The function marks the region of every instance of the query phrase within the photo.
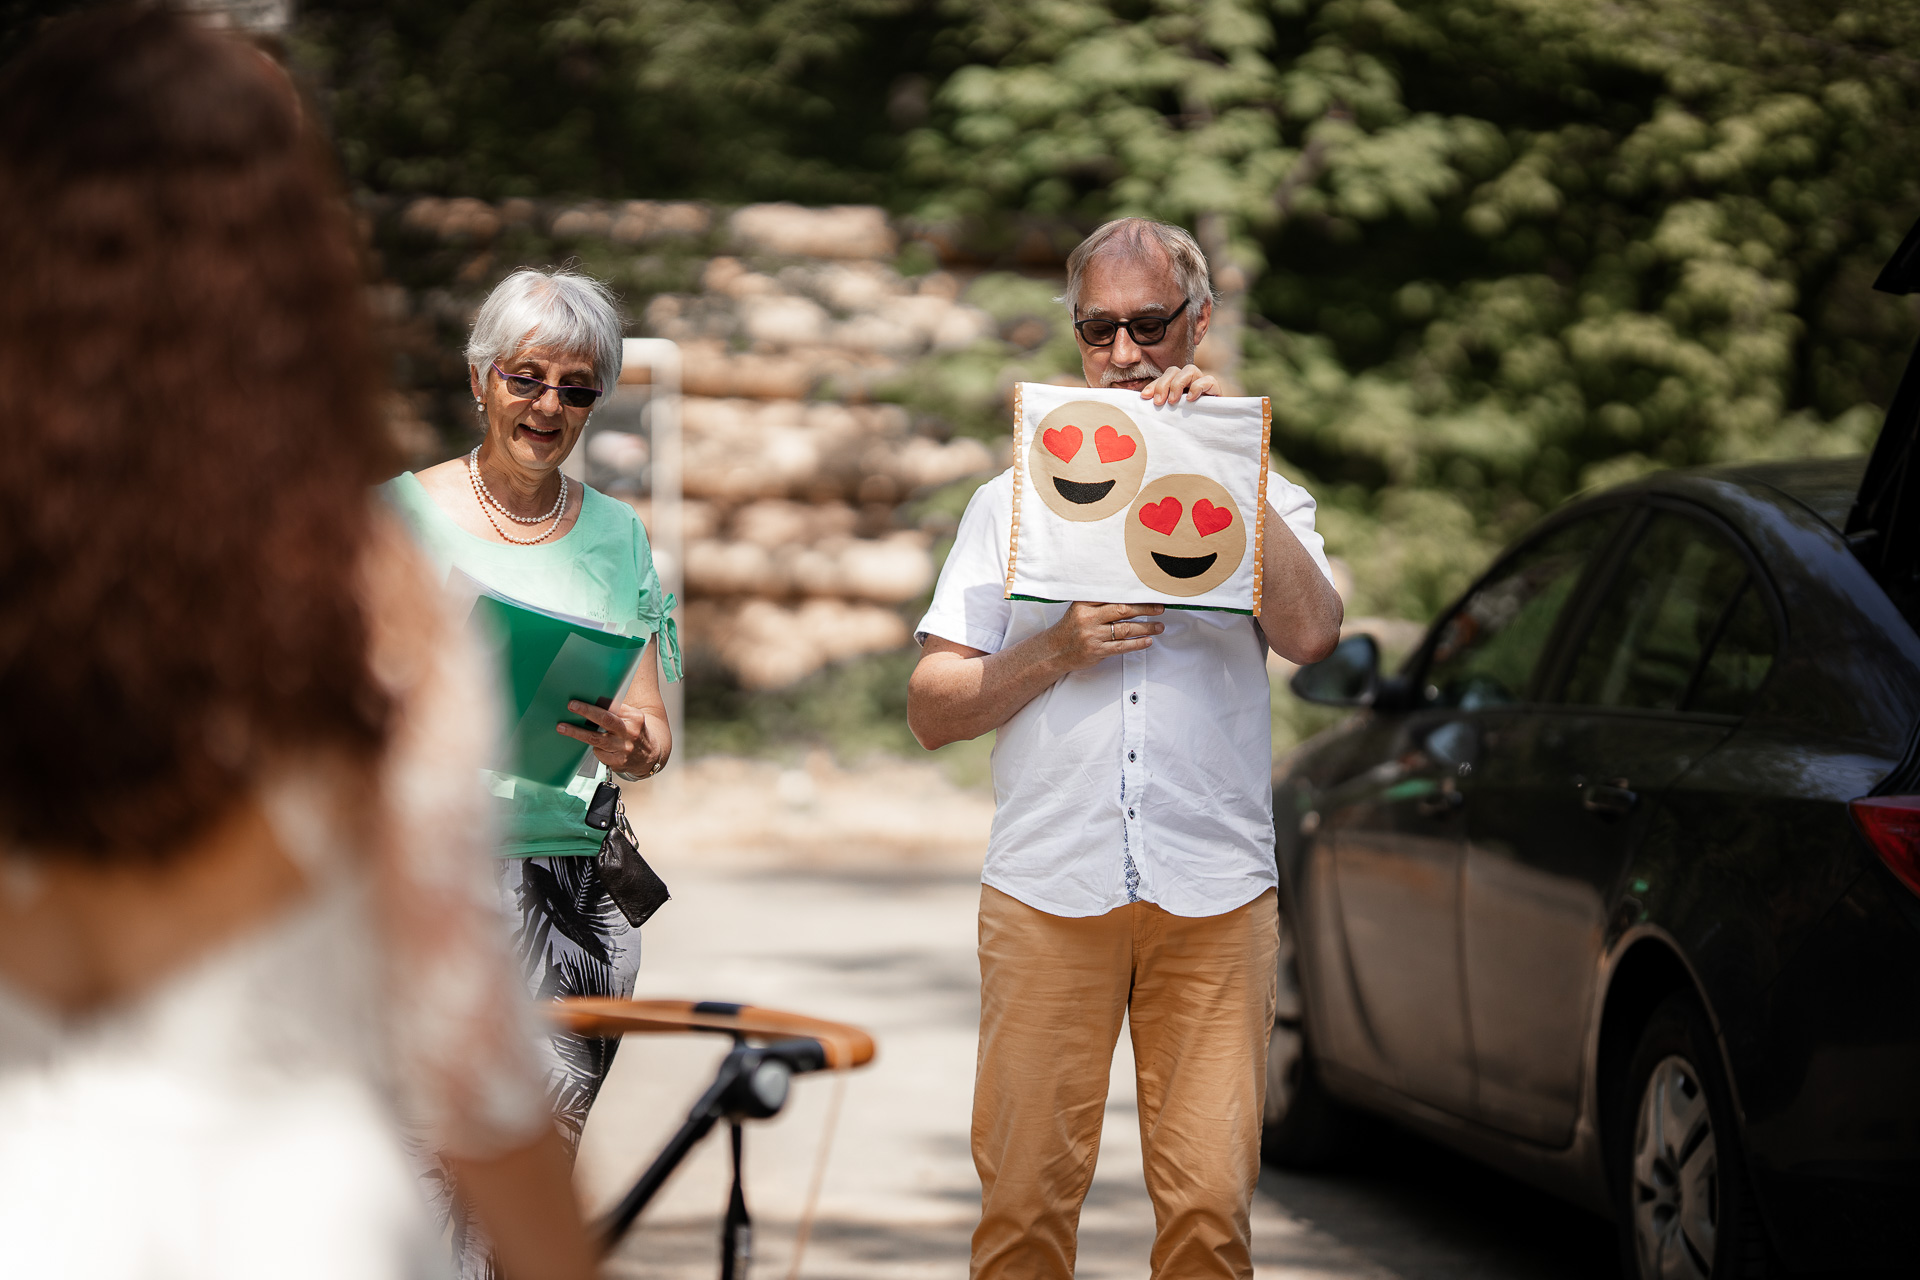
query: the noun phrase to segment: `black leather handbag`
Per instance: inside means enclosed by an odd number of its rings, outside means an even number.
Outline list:
[[[639,928],[672,897],[667,886],[641,855],[631,826],[625,814],[618,786],[609,778],[599,785],[585,819],[588,826],[605,833],[597,858],[598,870],[610,897],[633,928]]]

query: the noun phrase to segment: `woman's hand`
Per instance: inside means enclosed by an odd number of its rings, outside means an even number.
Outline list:
[[[1187,401],[1196,401],[1204,395],[1219,395],[1218,381],[1213,375],[1205,373],[1196,365],[1186,365],[1168,370],[1140,390],[1142,398],[1151,398],[1157,406],[1163,406],[1170,402],[1177,403],[1184,397]]]
[[[652,708],[623,702],[611,708],[603,708],[578,700],[568,702],[568,709],[599,726],[598,730],[583,729],[563,722],[556,727],[558,732],[589,745],[597,758],[611,770],[648,777],[664,766],[671,749],[671,739],[664,715]]]

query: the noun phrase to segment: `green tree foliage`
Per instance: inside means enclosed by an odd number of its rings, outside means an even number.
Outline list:
[[[413,0],[314,0],[299,5],[289,45],[322,88],[351,177],[375,190],[488,196],[702,197],[730,201],[776,198],[821,202],[878,200],[890,192],[896,133],[889,120],[915,121],[925,97],[914,78],[939,24],[931,10],[910,0]]]
[[[1187,223],[1248,282],[1241,383],[1274,399],[1276,448],[1322,498],[1322,526],[1359,578],[1361,610],[1420,616],[1442,603],[1501,541],[1573,492],[1658,467],[1866,447],[1916,326],[1913,309],[1868,287],[1920,203],[1920,10],[1911,0],[1006,0],[421,0],[317,0],[301,6],[291,44],[321,85],[352,175],[375,191],[880,201],[977,245],[1012,245],[1041,227],[1061,244],[1110,215],[1139,212]],[[973,431],[996,422],[1008,369],[1038,376],[1073,363],[1064,330],[1039,285],[993,274],[974,287],[1010,339],[947,358],[901,394]]]
[[[942,84],[933,121],[908,141],[928,216],[989,220],[1013,210],[1092,220],[1135,212],[1201,225],[1213,215],[1253,284],[1243,382],[1275,399],[1276,446],[1322,492],[1329,540],[1356,564],[1365,608],[1419,616],[1453,593],[1497,541],[1577,490],[1656,467],[1866,448],[1915,326],[1911,308],[1868,287],[1920,207],[1920,9],[1903,0],[1693,0],[997,0],[971,4],[954,38],[969,59]]]

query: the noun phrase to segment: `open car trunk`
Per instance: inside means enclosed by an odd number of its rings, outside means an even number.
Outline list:
[[[1855,553],[1912,618],[1920,593],[1920,475],[1916,475],[1916,436],[1920,434],[1920,348],[1917,344],[1898,385],[1847,522],[1845,533]],[[1874,284],[1877,290],[1903,296],[1920,289],[1920,223],[1915,223]]]

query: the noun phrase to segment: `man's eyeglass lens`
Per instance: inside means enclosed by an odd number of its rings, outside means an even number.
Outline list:
[[[530,377],[505,373],[495,364],[494,368],[505,383],[511,395],[520,399],[537,399],[547,387],[556,391],[561,405],[571,408],[590,408],[602,393],[598,388],[549,384]]]
[[[1102,319],[1088,319],[1075,322],[1075,328],[1088,346],[1101,347],[1109,346],[1115,341],[1120,330],[1125,329],[1134,343],[1143,347],[1156,345],[1165,338],[1169,324],[1187,308],[1188,302],[1184,301],[1174,311],[1165,317],[1147,316],[1118,321]]]

